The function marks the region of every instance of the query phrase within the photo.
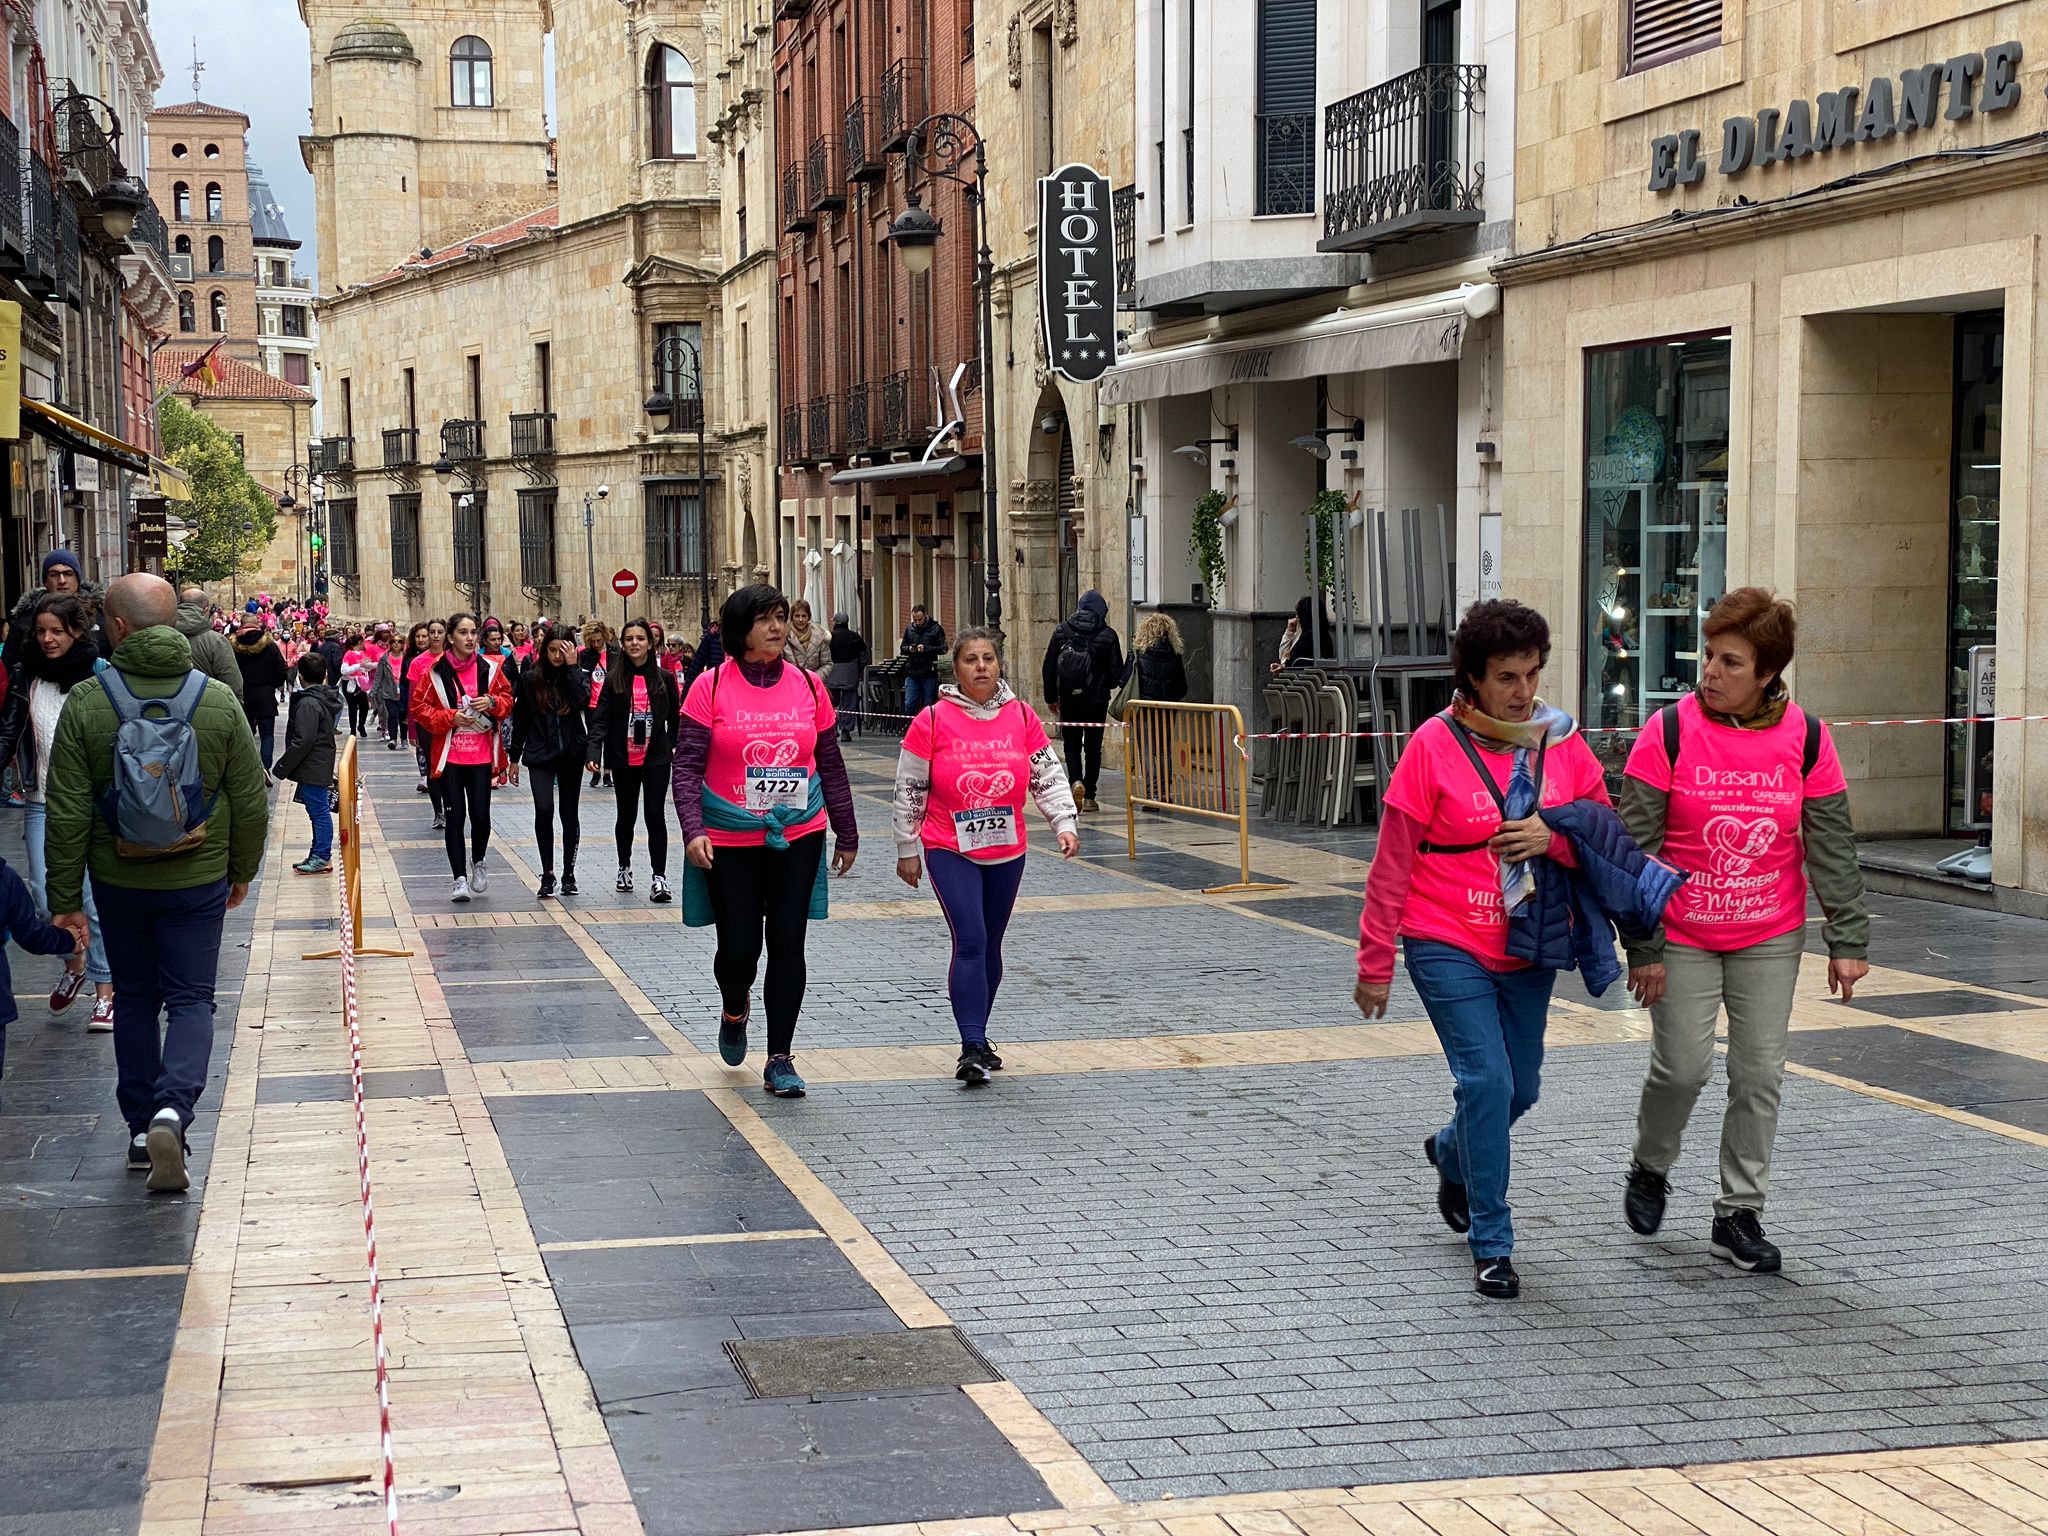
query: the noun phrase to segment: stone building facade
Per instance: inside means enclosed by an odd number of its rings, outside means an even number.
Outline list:
[[[1633,57],[1626,5],[1608,0],[1522,8],[1516,258],[1502,267],[1507,314],[1504,571],[1508,591],[1547,610],[1557,639],[1552,696],[1600,725],[1638,726],[1697,678],[1700,615],[1724,589],[1754,582],[1799,603],[1801,648],[1790,679],[1801,703],[1830,720],[2048,713],[2048,479],[2033,473],[2033,432],[2048,425],[2039,329],[2048,318],[2039,253],[2048,227],[2048,99],[2042,91],[2048,20],[2028,7],[1957,6],[1938,0],[1733,0],[1688,10],[1688,31]],[[2001,905],[2048,909],[2048,734],[2038,725],[1843,727],[1836,735],[1860,832],[1892,840],[1866,860],[1894,878]],[[1933,860],[1982,836],[1981,881],[1944,880]]]

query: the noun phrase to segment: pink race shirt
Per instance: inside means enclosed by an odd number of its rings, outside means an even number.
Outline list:
[[[921,710],[906,732],[903,749],[930,764],[931,787],[919,836],[925,847],[951,850],[982,863],[1012,860],[1027,851],[1022,812],[1029,783],[1031,757],[1049,744],[1036,712],[1014,698],[990,720],[980,720],[950,700]]]
[[[1717,724],[1707,718],[1694,697],[1679,700],[1680,743],[1676,777],[1666,755],[1662,726],[1654,720],[1638,737],[1626,764],[1627,775],[1669,796],[1663,858],[1691,875],[1664,913],[1667,936],[1671,941],[1714,952],[1736,951],[1796,931],[1806,923],[1806,890],[1801,822],[1805,800],[1846,792],[1845,778],[1830,733],[1822,726],[1815,769],[1801,781],[1807,717],[1796,705],[1788,706],[1779,725],[1755,732]]]
[[[417,655],[406,669],[406,678],[408,685],[408,693],[417,686],[419,679],[439,658],[433,653],[423,651]]]
[[[450,764],[474,765],[493,763],[496,729],[477,729],[458,722],[453,731],[446,760]],[[478,656],[474,654],[466,664],[450,659],[461,697],[467,698],[478,693],[479,667]]]
[[[1401,936],[1455,945],[1495,970],[1519,969],[1526,963],[1506,956],[1507,918],[1501,895],[1498,858],[1483,847],[1468,853],[1418,852],[1399,929]],[[1427,842],[1449,848],[1483,842],[1499,831],[1501,813],[1442,717],[1432,717],[1418,729],[1389,779],[1385,803],[1421,822]],[[1609,805],[1602,768],[1582,738],[1575,734],[1545,752],[1542,805],[1550,806],[1588,798]],[[1512,756],[1474,743],[1479,756],[1504,798],[1512,776]]]
[[[765,821],[776,806],[807,806],[816,770],[815,746],[819,736],[836,728],[836,716],[827,695],[801,668],[786,662],[774,685],[756,688],[730,660],[697,678],[685,701],[682,713],[710,729],[711,741],[705,783],[712,791]],[[761,831],[706,830],[714,846],[762,846],[766,840],[765,824]],[[785,828],[790,840],[823,830],[828,819],[822,808],[817,815]]]
[[[635,675],[631,680],[631,705],[627,722],[627,749],[628,765],[635,767],[644,766],[653,725],[652,711],[646,677]]]

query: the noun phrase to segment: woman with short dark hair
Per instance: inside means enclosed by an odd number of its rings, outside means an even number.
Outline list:
[[[832,702],[819,679],[784,659],[789,627],[789,601],[773,586],[759,584],[736,590],[723,604],[718,635],[725,659],[697,677],[686,694],[673,774],[674,799],[685,843],[684,918],[686,925],[717,927],[714,971],[723,998],[718,1047],[725,1063],[737,1067],[747,1058],[751,989],[766,946],[767,968],[763,997],[767,1029],[766,1090],[779,1097],[803,1097],[806,1089],[793,1064],[793,1039],[807,981],[804,948],[808,920],[826,915],[824,836],[828,821],[837,842],[830,867],[841,875],[852,869],[859,841],[851,790],[840,750]]]
[[[1843,772],[1827,727],[1793,703],[1782,675],[1795,654],[1796,622],[1792,606],[1764,588],[1748,587],[1726,593],[1705,618],[1702,676],[1695,692],[1656,714],[1639,735],[1626,765],[1621,812],[1637,842],[1691,873],[1669,910],[1662,938],[1629,944],[1630,988],[1652,1013],[1652,1050],[1623,1204],[1628,1223],[1645,1236],[1659,1230],[1683,1131],[1714,1064],[1717,1015],[1726,1010],[1728,1097],[1720,1143],[1720,1197],[1715,1201],[1709,1251],[1748,1272],[1774,1272],[1782,1260],[1759,1220],[1769,1185],[1791,1006],[1804,954],[1808,883],[1824,911],[1830,991],[1848,999],[1866,973],[1869,921]]]

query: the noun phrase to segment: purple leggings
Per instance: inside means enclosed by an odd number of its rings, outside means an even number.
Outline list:
[[[985,1043],[989,1014],[1002,977],[1001,943],[1018,895],[1025,864],[1024,856],[997,863],[982,863],[942,847],[926,849],[926,866],[952,935],[952,959],[948,979],[949,996],[963,1045]]]

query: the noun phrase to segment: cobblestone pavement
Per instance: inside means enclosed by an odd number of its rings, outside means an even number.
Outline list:
[[[362,963],[362,1022],[402,1530],[445,1532],[866,1532],[926,1536],[2002,1536],[2048,1529],[2048,1298],[2038,1214],[2048,1199],[2048,928],[1880,898],[1874,975],[1852,1007],[1830,1002],[1813,961],[1798,1005],[1770,1227],[1788,1255],[1780,1276],[1744,1277],[1707,1257],[1712,1088],[1659,1238],[1627,1232],[1617,1202],[1647,1022],[1623,1000],[1560,984],[1542,1104],[1516,1134],[1519,1303],[1474,1298],[1464,1247],[1438,1223],[1418,1141],[1446,1112],[1449,1076],[1405,984],[1387,1022],[1363,1025],[1350,1008],[1351,945],[1370,834],[1259,830],[1253,868],[1286,889],[1222,900],[1196,891],[1236,877],[1234,841],[1214,827],[1141,817],[1139,858],[1127,858],[1113,777],[1074,864],[1033,856],[994,1025],[1010,1070],[972,1095],[952,1082],[943,921],[929,895],[896,883],[885,823],[889,756],[856,750],[864,849],[809,948],[811,990],[798,1046],[811,1097],[777,1102],[713,1056],[708,937],[648,900],[644,841],[632,895],[612,891],[611,795],[586,788],[581,899],[540,905],[525,791],[499,794],[490,894],[462,910],[407,754],[366,751],[366,937],[410,955]],[[302,849],[303,816],[285,806],[260,895],[237,915],[193,1195],[152,1200],[118,1170],[108,1037],[44,1023],[50,962],[15,956],[21,1007],[0,1112],[0,1532],[368,1532],[384,1529],[347,1054],[332,963],[298,958],[329,940],[335,887],[274,875]]]

